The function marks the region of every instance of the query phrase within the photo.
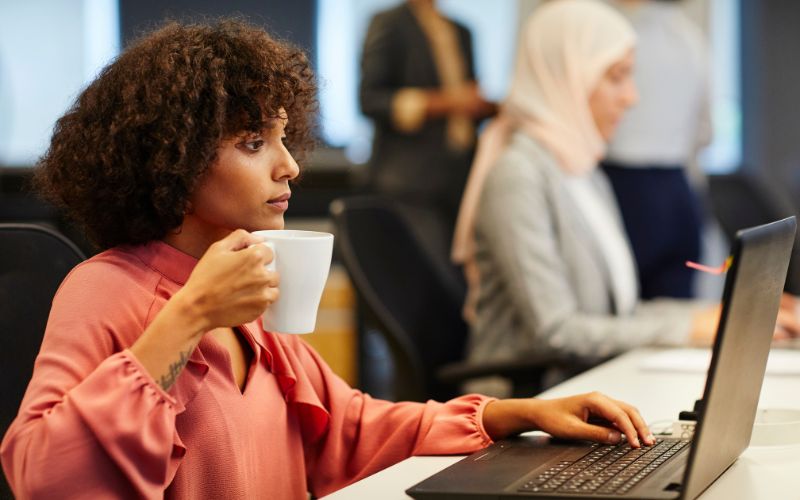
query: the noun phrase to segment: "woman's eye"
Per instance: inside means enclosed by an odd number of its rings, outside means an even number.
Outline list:
[[[261,149],[261,148],[264,144],[264,140],[258,139],[256,140],[248,141],[243,144],[246,149],[250,151],[255,152]]]

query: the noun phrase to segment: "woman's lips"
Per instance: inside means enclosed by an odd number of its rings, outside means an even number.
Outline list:
[[[270,200],[266,203],[274,208],[283,211],[287,211],[289,204],[289,198],[291,197],[291,193],[285,193],[285,194]]]

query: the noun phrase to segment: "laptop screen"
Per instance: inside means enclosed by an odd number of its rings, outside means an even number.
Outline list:
[[[697,429],[691,449],[683,491],[683,498],[695,498],[734,462],[749,444],[772,338],[796,228],[796,218],[792,217],[780,221],[739,232],[733,247],[733,263],[727,274],[723,299],[723,307],[710,365]]]

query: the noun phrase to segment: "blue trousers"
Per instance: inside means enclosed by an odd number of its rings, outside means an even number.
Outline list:
[[[604,161],[602,166],[614,189],[636,261],[639,277],[641,299],[661,297],[689,298],[693,296],[693,271],[685,266],[685,260],[697,261],[700,255],[702,216],[701,206],[687,179],[684,168],[642,167],[631,168]]]

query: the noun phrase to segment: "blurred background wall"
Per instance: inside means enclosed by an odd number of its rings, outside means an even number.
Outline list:
[[[358,57],[368,21],[373,13],[394,4],[398,0],[301,0],[290,2],[246,0],[219,2],[208,0],[31,0],[24,2],[1,0],[0,7],[0,188],[5,195],[19,191],[18,177],[23,176],[45,149],[54,120],[64,111],[84,84],[137,33],[157,25],[165,18],[181,19],[240,14],[308,50],[321,81],[321,136],[326,146],[319,150],[312,163],[308,187],[312,192],[320,182],[348,187],[360,177],[360,166],[369,156],[371,126],[357,108]],[[684,7],[708,35],[713,54],[714,141],[700,159],[708,173],[730,172],[741,167],[762,170],[782,184],[789,183],[794,193],[800,180],[794,172],[800,146],[793,139],[798,123],[798,101],[794,87],[799,69],[789,58],[800,46],[800,38],[791,28],[800,18],[800,5],[790,0],[685,0]],[[489,7],[482,0],[440,0],[441,9],[470,28],[473,33],[479,80],[487,97],[500,100],[505,93],[519,25],[540,0],[498,0]],[[294,215],[312,215],[326,210],[326,201],[309,198],[310,206],[299,209]]]

